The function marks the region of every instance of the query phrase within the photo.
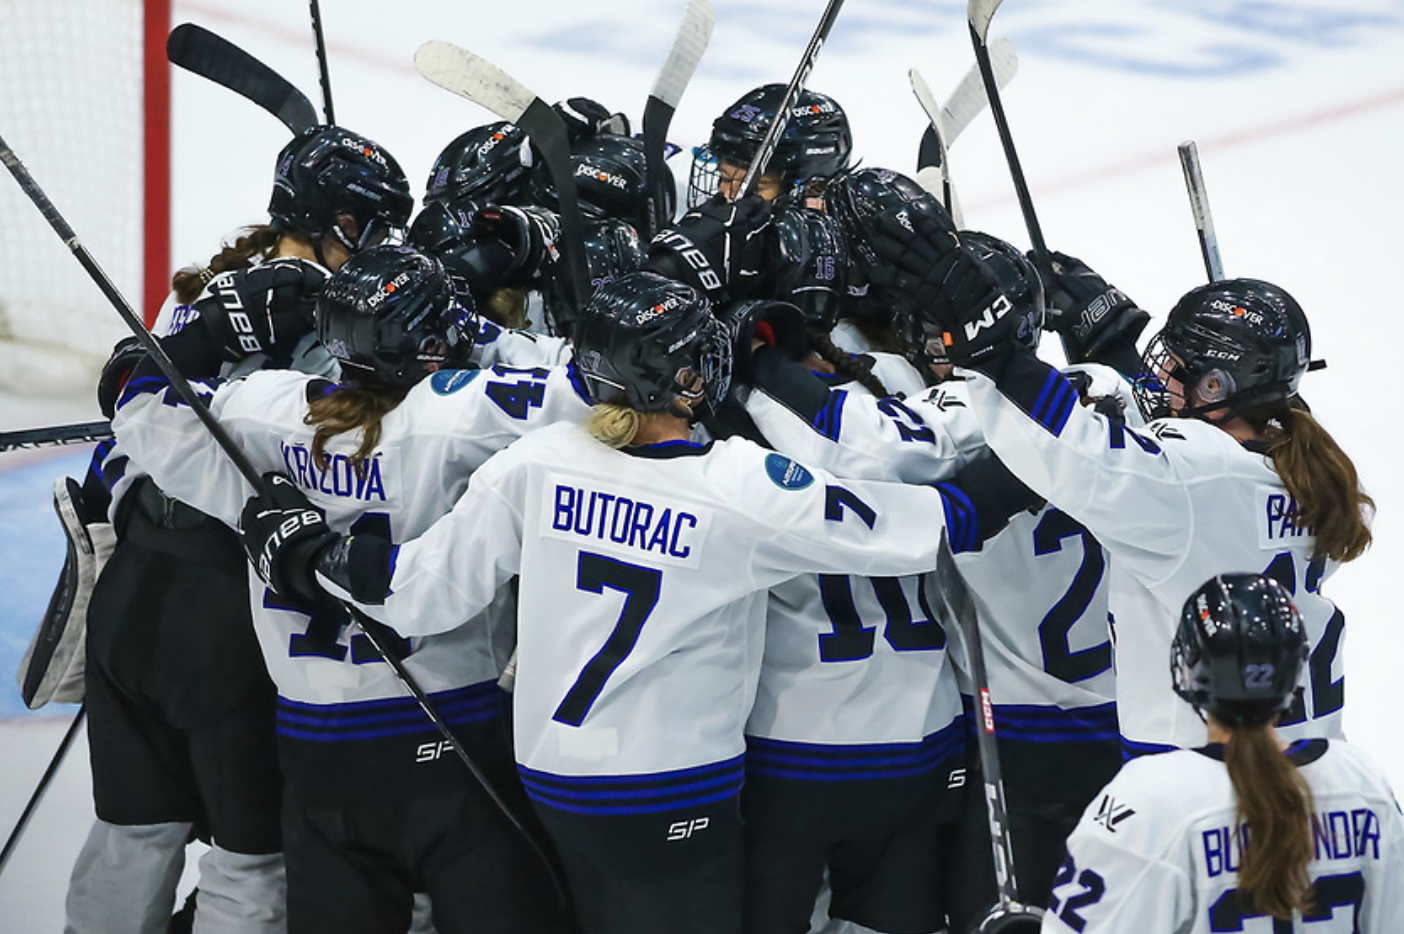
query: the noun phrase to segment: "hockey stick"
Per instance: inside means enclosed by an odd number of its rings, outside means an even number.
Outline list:
[[[261,475],[214,417],[205,403],[177,369],[164,350],[79,240],[73,230],[4,140],[0,137],[0,160],[96,283],[168,380],[173,391],[187,404],[250,485],[257,490],[266,489]],[[562,905],[568,904],[552,863],[539,848],[534,838],[498,793],[458,740],[397,654],[388,648],[382,632],[384,627],[347,603],[345,608],[358,625],[378,656],[389,665],[396,678],[413,697],[440,734],[495,804],[540,855],[555,883]]]
[[[473,102],[521,128],[528,136],[545,163],[554,185],[559,209],[563,255],[577,312],[582,311],[592,293],[586,255],[582,220],[574,178],[566,129],[558,113],[541,98],[503,70],[477,55],[447,42],[430,40],[419,47],[415,55],[415,65],[420,74],[436,85]]]
[[[968,16],[969,28],[977,61],[1023,215],[1033,249],[1035,267],[1046,275],[1051,269],[1048,252],[1013,141],[1002,104],[987,42],[987,35],[991,20],[1003,0],[968,0]]]
[[[1198,235],[1199,244],[1209,281],[1216,282],[1225,279],[1223,267],[1195,141],[1186,141],[1178,145],[1178,153],[1184,175],[1191,208]]]
[[[93,422],[0,432],[0,452],[54,446],[102,441],[113,437],[110,422],[106,421]]]
[[[709,0],[689,0],[688,4],[672,45],[660,69],[643,111],[642,130],[648,203],[652,229],[640,232],[646,242],[657,232],[667,226],[672,220],[667,211],[666,175],[664,169],[666,136],[679,102],[709,42],[714,23],[714,14]]]
[[[919,150],[918,169],[935,168],[939,170],[943,200],[958,230],[964,226],[950,178],[947,155],[949,148],[968,125],[989,103],[977,65],[967,73],[943,106],[939,106],[922,76],[915,68],[909,70],[909,79],[914,93],[930,123],[923,135]],[[1002,90],[1017,73],[1018,60],[1011,41],[999,38],[989,49],[997,83]]]
[[[954,617],[965,642],[969,675],[976,691],[977,742],[989,823],[998,897],[998,901],[975,929],[982,934],[1025,932],[1039,931],[1043,911],[1019,902],[1006,802],[995,735],[996,727],[975,606],[967,585],[956,565],[943,529],[935,576],[944,603]]]
[[[828,0],[827,5],[778,106],[776,115],[749,166],[739,190],[742,197],[752,194],[776,149],[790,118],[791,112],[797,101],[810,72],[843,4],[843,0]]]
[[[323,110],[326,124],[335,126],[335,120],[324,34],[318,0],[309,0],[311,22],[314,34],[324,106]]]
[[[0,852],[0,873],[2,873],[32,815],[47,791],[71,744],[84,720],[86,712],[86,705],[80,705],[76,715],[67,729],[49,763]]]
[[[246,98],[277,118],[295,134],[318,123],[316,110],[304,94],[270,68],[229,41],[195,24],[185,23],[174,28],[167,40],[167,58],[171,63],[223,86]]]

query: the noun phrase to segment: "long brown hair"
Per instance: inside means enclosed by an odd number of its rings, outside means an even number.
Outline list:
[[[1294,910],[1305,913],[1310,909],[1313,893],[1307,865],[1315,853],[1311,825],[1313,806],[1311,790],[1296,767],[1281,750],[1267,721],[1228,726],[1232,737],[1225,747],[1225,764],[1236,795],[1239,822],[1248,828],[1238,871],[1238,890],[1241,906],[1253,912],[1268,914],[1275,918],[1290,919]]]
[[[1375,510],[1374,500],[1361,488],[1356,467],[1327,430],[1305,409],[1282,404],[1269,411],[1244,412],[1244,417],[1259,428],[1279,478],[1297,504],[1297,525],[1315,530],[1315,555],[1343,562],[1360,557],[1372,542],[1370,522]]]
[[[280,235],[279,231],[268,225],[258,225],[241,229],[233,241],[228,243],[204,266],[187,266],[177,271],[172,278],[172,287],[177,301],[186,304],[194,301],[206,285],[215,275],[227,271],[252,266],[255,259],[266,259],[277,246]]]
[[[329,440],[337,435],[357,430],[361,431],[361,440],[356,450],[348,459],[359,478],[364,475],[366,462],[373,454],[380,440],[382,419],[405,398],[408,389],[341,385],[333,388],[309,404],[304,423],[315,428],[311,452],[313,462],[324,471],[329,469],[330,463],[325,449]]]
[[[870,357],[866,364],[835,345],[829,334],[812,329],[809,333],[810,347],[819,357],[833,366],[835,370],[863,386],[879,399],[893,395],[872,371]]]

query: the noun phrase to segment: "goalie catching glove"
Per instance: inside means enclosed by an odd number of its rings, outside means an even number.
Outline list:
[[[334,586],[361,603],[382,603],[390,588],[392,543],[371,535],[340,536],[327,525],[324,514],[286,477],[273,471],[264,475],[263,489],[248,500],[241,514],[239,531],[241,542],[258,575],[275,592],[309,608],[325,601],[328,594],[316,577],[319,572]]]

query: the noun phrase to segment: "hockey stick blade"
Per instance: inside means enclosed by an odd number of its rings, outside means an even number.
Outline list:
[[[270,68],[237,46],[198,25],[187,23],[174,27],[167,41],[167,58],[171,63],[229,89],[251,101],[278,119],[295,134],[319,123],[316,110],[304,94]]]
[[[490,111],[521,128],[528,136],[550,172],[558,203],[562,243],[561,254],[569,275],[569,283],[577,312],[582,310],[592,293],[585,249],[583,225],[575,184],[567,131],[559,115],[550,105],[506,72],[476,54],[446,42],[431,40],[420,46],[415,55],[416,69],[429,81]]]
[[[967,17],[971,28],[978,36],[982,44],[987,40],[988,30],[993,17],[1003,0],[969,0],[967,10]]]
[[[1196,145],[1195,141],[1185,141],[1177,147],[1198,236],[1201,253],[1210,282],[1222,281],[1225,276]]]
[[[714,14],[709,0],[689,0],[683,19],[646,102],[643,114],[642,134],[645,158],[645,173],[652,230],[648,231],[649,236],[666,226],[673,219],[667,216],[667,180],[664,170],[665,150],[667,133],[679,102],[710,40],[714,24]]]
[[[0,432],[0,452],[14,450],[71,444],[90,443],[110,439],[113,435],[110,423],[106,421],[92,422],[4,432]]]

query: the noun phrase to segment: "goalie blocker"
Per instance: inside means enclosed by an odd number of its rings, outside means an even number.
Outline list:
[[[63,568],[44,615],[24,656],[18,672],[18,681],[24,703],[31,709],[38,709],[50,702],[77,703],[84,699],[86,620],[89,602],[98,576],[113,550],[116,538],[111,524],[105,521],[88,521],[80,484],[66,476],[54,483],[54,506],[67,539],[67,552]]]

